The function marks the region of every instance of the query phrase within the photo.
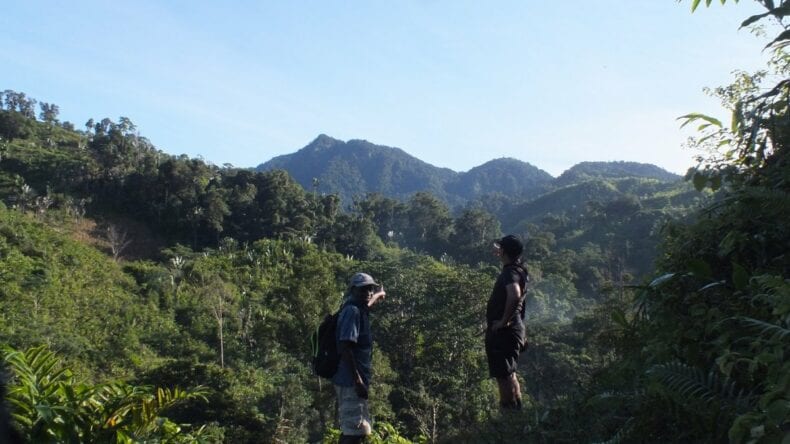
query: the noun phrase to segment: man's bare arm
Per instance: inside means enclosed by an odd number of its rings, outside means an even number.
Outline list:
[[[499,320],[494,322],[493,329],[496,330],[506,327],[508,323],[515,311],[521,296],[520,287],[518,283],[511,283],[506,286],[506,303],[503,317]]]
[[[368,392],[357,366],[353,354],[353,348],[357,346],[354,342],[348,341],[340,341],[340,356],[347,364],[351,370],[354,381],[354,386],[358,396],[367,400]]]

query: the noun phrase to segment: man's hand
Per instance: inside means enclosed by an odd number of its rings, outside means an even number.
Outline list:
[[[363,381],[358,379],[355,383],[354,387],[358,397],[359,397],[363,399],[368,399],[368,390]]]
[[[368,303],[368,307],[370,307],[380,300],[379,299],[383,300],[385,298],[386,294],[383,285],[378,288],[378,290],[371,297]]]

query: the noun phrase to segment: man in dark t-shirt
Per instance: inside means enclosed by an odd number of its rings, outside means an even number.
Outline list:
[[[490,376],[496,379],[499,390],[501,408],[521,409],[520,386],[516,375],[519,353],[525,342],[525,327],[523,322],[524,308],[524,297],[528,276],[527,271],[521,260],[523,245],[515,235],[508,235],[494,243],[495,254],[503,265],[503,269],[497,279],[487,304],[486,315],[487,326],[485,340],[485,347]]]
[[[351,279],[346,299],[338,315],[336,337],[338,349],[341,359],[333,381],[338,399],[338,417],[341,431],[340,444],[362,442],[371,432],[371,421],[368,405],[368,393],[372,370],[372,353],[373,339],[370,327],[369,308],[379,300],[383,300],[386,294],[382,286],[376,283],[372,277],[365,273],[356,273]]]

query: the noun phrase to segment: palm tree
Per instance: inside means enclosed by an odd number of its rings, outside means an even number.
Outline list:
[[[118,443],[151,442],[164,443],[197,442],[205,429],[201,428],[190,434],[162,415],[164,411],[181,402],[192,399],[206,400],[204,388],[200,387],[190,390],[159,388],[148,386],[134,386],[118,381],[94,385],[76,383],[71,370],[62,367],[60,358],[43,346],[31,348],[23,352],[8,347],[3,350],[3,360],[12,372],[7,397],[11,409],[12,417],[21,433],[28,442],[45,443],[85,443],[114,442]]]

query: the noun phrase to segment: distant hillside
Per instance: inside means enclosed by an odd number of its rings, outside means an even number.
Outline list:
[[[595,202],[605,204],[632,196],[640,201],[645,208],[658,209],[692,206],[700,196],[687,182],[677,180],[669,182],[651,178],[627,177],[623,178],[593,178],[549,191],[534,199],[515,205],[507,211],[498,214],[504,230],[519,231],[518,226],[527,223],[538,223],[548,215],[563,215],[571,218],[576,217],[588,211],[588,205]]]
[[[535,199],[516,206],[511,213],[502,217],[503,227],[513,230],[518,223],[538,221],[547,214],[559,214],[568,213],[572,215],[581,214],[587,202],[595,200],[608,201],[622,195],[611,182],[602,180],[593,180],[559,189],[545,194]]]
[[[450,193],[463,197],[468,200],[494,193],[499,193],[509,196],[520,196],[525,199],[527,193],[534,194],[540,192],[554,179],[550,174],[530,164],[511,158],[500,158],[485,163],[457,176],[455,181],[448,184],[447,189]]]
[[[372,192],[405,200],[418,191],[427,191],[454,206],[487,194],[496,193],[515,195],[533,194],[548,185],[554,179],[549,174],[529,164],[513,159],[497,159],[463,173],[433,166],[414,157],[398,148],[376,145],[364,140],[352,140],[345,142],[321,134],[312,142],[295,153],[276,157],[258,166],[257,171],[284,169],[308,191],[317,186],[317,191],[324,193],[338,193],[346,204],[356,197]]]
[[[634,162],[616,161],[610,162],[582,162],[572,167],[563,173],[551,184],[555,187],[562,187],[592,179],[616,179],[628,177],[635,177],[651,179],[656,179],[663,182],[675,182],[681,179],[681,176],[674,174],[654,165]]]

